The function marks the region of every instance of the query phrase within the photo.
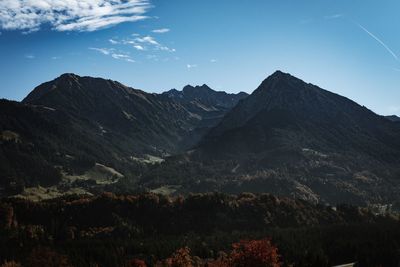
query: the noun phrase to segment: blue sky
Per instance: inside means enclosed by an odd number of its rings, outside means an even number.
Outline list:
[[[246,91],[250,93],[269,75],[278,69],[288,72],[306,81],[350,98],[380,114],[400,114],[400,6],[399,0],[372,1],[368,0],[271,1],[267,0],[115,0],[1,0],[0,5],[0,98],[20,100],[39,84],[52,79],[65,72],[109,78],[149,92],[160,92],[173,88],[181,89],[186,84],[207,84],[214,89],[232,92]]]

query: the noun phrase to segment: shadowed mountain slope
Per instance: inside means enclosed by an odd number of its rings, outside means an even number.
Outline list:
[[[235,193],[244,191],[263,192],[294,196],[316,201],[326,201],[332,203],[346,201],[359,204],[368,202],[379,203],[387,203],[398,198],[400,171],[400,126],[344,97],[322,89],[283,72],[277,71],[265,80],[261,84],[251,95],[240,101],[232,110],[228,112],[219,124],[208,132],[196,148],[180,158],[164,164],[172,170],[174,165],[184,164],[190,174],[172,175],[169,183],[185,183],[189,191],[203,191],[214,190]],[[184,177],[193,177],[187,182]]]
[[[187,95],[185,103],[164,95],[148,93],[125,86],[117,82],[99,78],[83,77],[73,74],[64,74],[59,77],[36,87],[21,103],[3,100],[0,104],[0,134],[1,138],[0,151],[3,159],[1,179],[1,184],[15,183],[31,186],[37,183],[42,185],[53,184],[59,180],[60,172],[80,173],[93,166],[96,162],[114,168],[124,174],[140,175],[140,162],[149,158],[161,157],[182,152],[195,144],[209,128],[217,123],[233,104],[221,102],[224,108],[216,111],[210,102],[208,94],[215,94],[213,90],[208,88],[207,92],[196,94],[201,88],[193,89],[193,97]],[[38,166],[38,170],[34,173],[24,166],[24,161],[33,162],[27,165]],[[211,114],[218,114],[210,121]],[[46,168],[52,174],[46,175]],[[199,105],[204,109],[195,109]],[[47,178],[53,175],[53,179]]]

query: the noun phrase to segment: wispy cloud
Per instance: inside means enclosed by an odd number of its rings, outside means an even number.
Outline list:
[[[26,57],[24,58],[29,59],[35,59],[35,56],[32,54],[28,54],[24,56]]]
[[[120,44],[129,45],[136,49],[136,50],[143,51],[149,51],[154,50],[172,52],[176,52],[176,49],[172,48],[171,48],[160,43],[155,37],[148,35],[146,35],[142,36],[138,34],[133,34],[134,38],[129,38],[121,40],[121,41],[113,39],[110,39],[109,42],[113,44]]]
[[[145,36],[143,37],[138,37],[135,39],[137,42],[150,44],[155,45],[159,45],[159,44],[155,39],[154,37],[149,36]]]
[[[89,49],[100,53],[107,56],[110,56],[115,59],[130,62],[135,62],[135,60],[131,58],[131,56],[127,53],[119,51],[114,50],[116,49],[110,48],[100,48],[90,47]]]
[[[99,52],[105,55],[110,55],[114,49],[110,48],[99,48],[91,47],[88,49],[93,50]]]
[[[151,31],[154,33],[166,33],[170,31],[170,29],[166,28],[160,28],[162,29],[157,29]]]
[[[109,39],[109,42],[112,44],[119,44],[119,42],[113,39]]]
[[[380,39],[375,35],[371,32],[361,25],[357,23],[356,23],[359,27],[371,37],[384,47],[391,55],[395,60],[399,61],[399,59],[397,55]]]
[[[167,47],[168,46],[158,46],[158,49],[163,51],[172,52],[176,52],[176,49]]]
[[[187,64],[186,68],[187,66],[187,69],[192,69],[197,67],[197,64]]]
[[[211,59],[210,61],[211,63],[215,63],[219,60],[215,59]]]
[[[142,51],[146,49],[142,46],[140,45],[134,45],[133,47],[138,50]]]
[[[330,19],[337,19],[343,17],[343,14],[337,13],[339,14],[334,14],[325,16],[324,18],[329,20]]]
[[[60,31],[93,31],[108,27],[125,22],[132,22],[142,20],[147,18],[146,13],[151,7],[150,0],[92,0],[88,1],[76,0],[0,0],[0,28],[8,30],[22,30],[27,33],[39,30],[44,25],[48,24],[53,30]]]

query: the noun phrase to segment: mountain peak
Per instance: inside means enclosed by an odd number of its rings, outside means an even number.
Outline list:
[[[190,85],[186,85],[183,89],[182,91],[185,93],[186,92],[204,91],[215,91],[208,86],[209,85],[204,84],[200,86],[198,85],[194,86]]]
[[[80,77],[79,75],[72,73],[65,73],[61,74],[58,78],[73,78]]]
[[[286,73],[280,70],[276,70],[271,76],[276,76],[291,75],[288,73]]]
[[[63,73],[65,74],[61,74],[61,75],[52,81],[57,82],[73,81],[77,81],[82,78],[78,75],[73,73]]]
[[[276,71],[265,79],[262,83],[261,85],[268,83],[272,83],[275,84],[276,82],[287,81],[285,82],[298,83],[305,83],[305,82],[298,78],[294,76],[289,73],[286,73],[279,70]]]

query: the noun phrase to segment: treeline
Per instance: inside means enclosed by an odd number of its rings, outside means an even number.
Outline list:
[[[232,245],[244,240],[251,240],[257,244],[258,240],[270,240],[272,248],[276,246],[281,266],[329,266],[351,262],[358,262],[359,266],[396,266],[400,261],[400,225],[397,217],[389,214],[377,216],[367,209],[343,205],[335,207],[315,205],[303,201],[277,197],[267,194],[256,195],[247,193],[235,196],[216,193],[212,194],[199,194],[173,198],[153,194],[131,195],[117,195],[107,193],[96,197],[69,197],[36,203],[17,199],[4,199],[0,205],[0,263],[7,261],[14,261],[26,266],[35,266],[31,262],[35,255],[50,254],[46,258],[55,258],[66,262],[72,266],[130,266],[126,263],[142,262],[148,266],[155,266],[162,263],[177,251],[185,252],[194,264],[208,264],[222,261],[221,255],[230,255],[234,249]],[[232,263],[232,257],[225,257],[232,265],[197,265],[200,266],[246,266]]]

